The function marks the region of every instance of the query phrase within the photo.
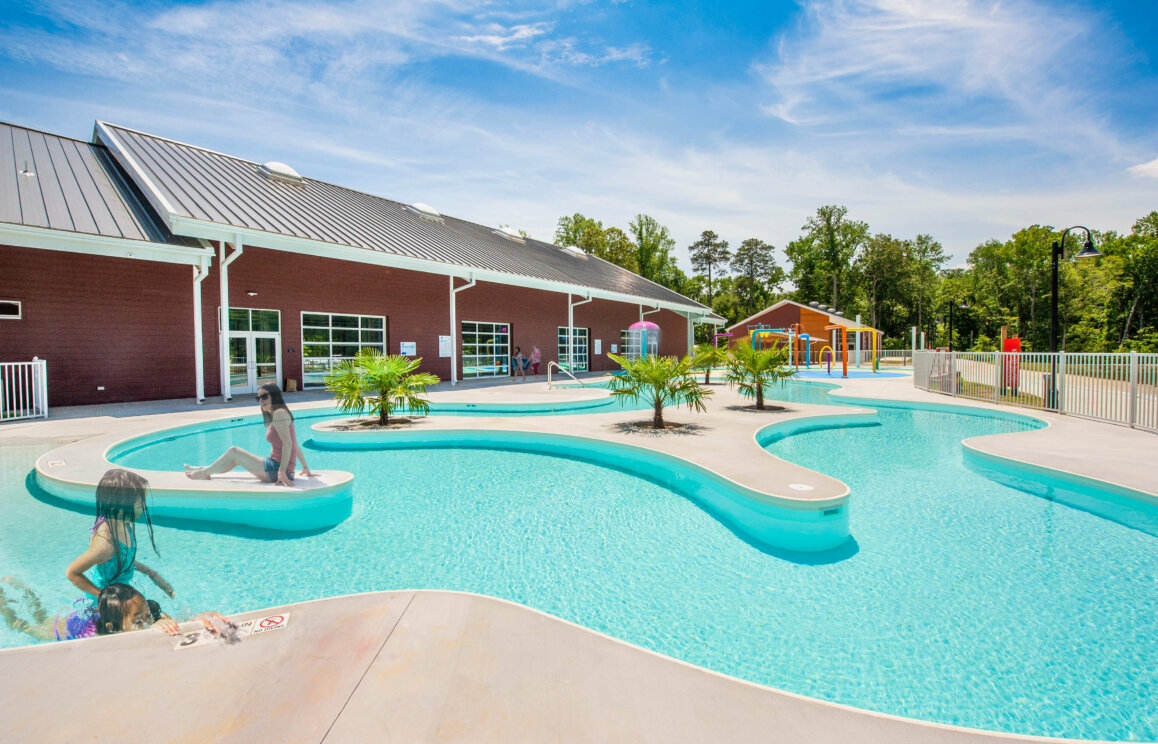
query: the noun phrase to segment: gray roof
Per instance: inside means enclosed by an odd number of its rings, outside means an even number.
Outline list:
[[[676,304],[702,311],[707,307],[602,259],[578,257],[555,245],[531,239],[519,242],[495,233],[495,229],[447,216],[434,220],[424,218],[400,203],[305,177],[299,185],[263,176],[257,163],[105,123],[98,123],[93,139],[107,146],[157,208],[173,217],[184,217],[237,229],[245,229],[431,261],[444,264],[566,284]],[[137,173],[128,160],[140,168]]]
[[[0,122],[0,223],[73,232],[105,237],[193,246],[199,245],[192,239],[174,238],[138,196],[120,172],[104,147]]]

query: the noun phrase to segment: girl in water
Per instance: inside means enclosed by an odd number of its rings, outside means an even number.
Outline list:
[[[132,587],[122,583],[113,583],[101,589],[95,605],[86,604],[49,620],[39,599],[28,586],[10,576],[1,580],[21,591],[30,611],[32,620],[21,619],[10,607],[2,588],[0,588],[0,613],[9,627],[39,640],[71,640],[128,631],[156,628],[174,636],[179,633],[179,626],[172,618],[162,612],[156,602],[147,599]],[[206,612],[198,616],[204,627],[215,633],[227,632],[233,625],[227,618],[215,612]]]
[[[104,474],[96,489],[96,520],[90,531],[91,535],[88,549],[73,561],[65,572],[70,582],[85,593],[94,603],[104,587],[114,583],[129,584],[137,571],[148,577],[171,598],[175,596],[172,587],[155,571],[136,559],[137,549],[135,526],[137,519],[144,517],[153,551],[159,555],[153,537],[153,530],[147,506],[148,482],[138,474],[121,469],[111,469]],[[95,566],[95,582],[84,574]]]
[[[274,382],[260,386],[257,396],[267,431],[266,439],[271,445],[270,457],[263,458],[235,446],[228,449],[216,462],[204,467],[185,466],[186,474],[189,478],[207,480],[213,475],[227,472],[240,466],[261,480],[285,486],[293,486],[295,461],[300,461],[303,477],[313,477],[314,473],[309,470],[304,454],[298,444],[292,416],[284,400],[280,389]]]

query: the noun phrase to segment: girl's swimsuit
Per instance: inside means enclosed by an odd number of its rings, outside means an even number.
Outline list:
[[[94,582],[100,589],[112,583],[118,583],[131,584],[135,574],[135,546],[119,543],[117,550],[117,554],[105,562],[94,567],[98,581]],[[106,522],[106,518],[100,517],[90,531],[94,536],[100,526]]]
[[[54,630],[56,640],[70,640],[90,637],[96,635],[97,610],[91,598],[85,597],[74,601],[74,608],[71,612],[59,614],[54,620]]]

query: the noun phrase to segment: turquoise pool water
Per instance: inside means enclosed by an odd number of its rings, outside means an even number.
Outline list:
[[[686,499],[652,482],[585,462],[528,453],[474,449],[310,452],[317,466],[351,470],[359,479],[354,515],[341,526],[320,534],[281,539],[238,531],[223,535],[160,524],[155,532],[163,556],[152,560],[178,590],[177,612],[216,607],[226,612],[373,589],[437,588],[473,591],[510,599],[692,663],[814,697],[916,718],[1019,733],[1128,740],[1158,738],[1156,653],[1158,649],[1158,541],[1144,531],[996,483],[965,466],[959,441],[964,437],[1025,429],[1024,421],[881,407],[878,426],[800,433],[768,443],[772,453],[839,477],[851,485],[854,543],[814,562],[796,562],[756,550]],[[52,607],[64,607],[72,598],[62,570],[84,545],[91,518],[30,498],[22,480],[0,480],[0,575],[17,574],[34,585]],[[265,445],[259,425],[176,439],[124,455],[126,464],[165,468],[218,453],[229,444],[258,448]],[[0,452],[0,472],[23,478],[40,449],[7,447]],[[776,393],[780,399],[823,400],[827,387],[794,382]],[[4,627],[0,646],[25,642]]]

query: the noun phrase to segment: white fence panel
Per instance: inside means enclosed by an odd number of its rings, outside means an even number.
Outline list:
[[[0,363],[0,422],[22,419],[48,417],[47,373],[45,360],[34,359],[30,362]]]
[[[928,391],[953,396],[1056,412],[1158,432],[1158,354],[1118,353],[1109,354],[1087,353],[1022,353],[918,351],[914,359],[914,386]]]

